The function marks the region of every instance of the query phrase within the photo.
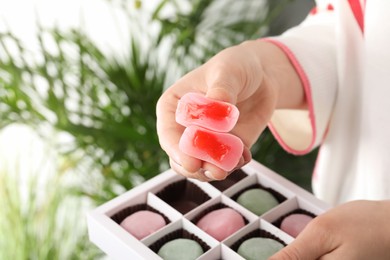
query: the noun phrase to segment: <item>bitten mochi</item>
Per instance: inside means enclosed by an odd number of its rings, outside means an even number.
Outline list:
[[[236,125],[239,115],[239,111],[236,106],[229,103],[207,98],[203,95],[198,93],[187,93],[179,100],[176,112],[176,122],[186,127],[191,125],[195,125],[219,132],[229,132]]]
[[[217,166],[226,171],[231,171],[236,167],[243,153],[243,144],[240,138],[228,133],[221,133],[215,132],[196,126],[189,126],[184,131],[179,142],[179,147],[181,151],[189,155],[204,161],[209,162]]]

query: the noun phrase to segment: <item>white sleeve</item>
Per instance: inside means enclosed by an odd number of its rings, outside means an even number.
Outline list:
[[[294,67],[300,78],[303,85],[308,106],[308,110],[299,110],[287,109],[275,111],[268,126],[275,137],[284,149],[289,152],[295,154],[304,154],[309,152],[321,143],[326,133],[330,119],[337,92],[337,76],[335,32],[335,13],[328,1],[321,6],[320,0],[313,12],[299,25],[289,30],[277,37],[266,38],[266,40],[275,44],[283,50]]]

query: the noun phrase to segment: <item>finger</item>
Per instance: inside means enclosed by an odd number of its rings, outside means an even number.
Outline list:
[[[207,84],[206,97],[235,104],[237,101],[237,97],[242,86],[238,78],[235,74],[231,72],[232,68],[225,65],[226,64],[219,63],[217,64],[213,64],[212,69],[206,70],[206,82]]]
[[[243,154],[239,161],[237,165],[234,169],[230,171],[228,175],[229,175],[235,171],[241,168],[245,165],[251,161],[252,157],[250,150],[245,145],[244,147]]]
[[[322,224],[314,219],[293,242],[277,253],[270,258],[270,260],[302,260],[317,259],[327,254],[333,250],[337,247],[332,239],[331,235],[328,229]]]
[[[342,254],[337,253],[337,249],[336,251],[333,251],[318,258],[318,260],[325,260],[342,259],[357,259],[356,257],[352,258],[353,257],[347,257],[346,252],[342,252],[344,253]]]
[[[223,180],[228,176],[228,172],[225,171],[213,164],[208,162],[203,162],[202,169],[204,169],[204,173],[209,179],[214,180]]]
[[[176,162],[171,158],[170,159],[170,165],[173,170],[179,174],[183,175],[184,177],[196,179],[202,181],[211,181],[211,179],[206,176],[203,169],[199,169],[198,171],[192,172],[188,171],[179,164]]]
[[[160,145],[170,158],[177,162],[189,172],[195,172],[199,170],[202,164],[201,160],[191,157],[181,152],[179,148],[179,142],[185,128],[177,123],[175,116],[177,104],[181,96],[172,92],[174,91],[167,90],[162,96],[159,100],[156,107],[157,121],[157,132],[159,139]]]
[[[208,98],[222,101],[227,102],[232,104],[236,104],[237,96],[236,90],[233,91],[234,87],[233,88],[232,84],[227,81],[223,81],[219,80],[220,81],[214,82],[211,84],[207,90],[206,95],[204,95]]]
[[[210,179],[215,180],[223,180],[227,178],[227,176],[234,172],[236,170],[242,167],[249,162],[252,158],[250,150],[246,147],[244,147],[244,149],[243,154],[235,168],[229,172],[227,172],[221,169],[213,164],[206,162],[205,161],[202,167],[205,171],[205,175]]]
[[[244,146],[243,155],[243,164],[238,167],[241,167],[245,165],[251,161],[252,159],[252,155],[250,149],[246,146]]]
[[[172,158],[176,161],[180,161],[180,157],[177,151],[178,143],[182,134],[184,130],[184,127],[176,123],[175,116],[176,108],[178,101],[180,97],[174,94],[167,90],[160,98],[157,103],[156,108],[157,121],[156,122],[157,132],[159,139],[160,145],[165,152]]]
[[[252,122],[239,119],[239,123],[235,126],[231,132],[231,133],[240,138],[244,145],[244,147],[250,147],[257,141],[260,135],[264,130],[266,126],[267,125],[262,125],[257,121],[253,120]],[[248,162],[251,158],[250,152],[246,154],[248,158],[244,161]],[[245,152],[245,148],[244,148],[244,152]]]
[[[196,171],[195,172],[191,172],[185,169],[183,166],[176,162],[171,158],[170,157],[170,162],[171,168],[177,172],[178,173],[186,177],[191,178],[197,179],[201,181],[207,181],[222,180],[226,178],[227,176],[227,172],[226,172],[214,165],[210,163],[206,162],[203,163],[203,166]]]
[[[244,142],[245,146],[250,147],[257,141],[260,135],[266,127],[273,113],[274,109],[274,105],[272,101],[261,93],[261,90],[257,90],[255,94],[249,98],[244,102],[238,103],[237,106],[240,112],[240,116],[236,125],[231,132],[240,138]]]
[[[262,81],[263,76],[261,63],[251,49],[243,45],[238,45],[226,49],[215,56],[208,62],[207,69],[204,74],[207,87],[206,96],[235,104],[248,98],[258,89]],[[241,61],[237,63],[234,63],[237,59]]]
[[[383,258],[379,256],[372,255],[368,256],[363,255],[358,251],[356,247],[354,247],[350,248],[341,246],[337,248],[322,256],[317,259],[320,260],[324,260],[343,259],[390,259],[388,258]]]

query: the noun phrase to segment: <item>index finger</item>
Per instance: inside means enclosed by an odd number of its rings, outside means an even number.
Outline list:
[[[157,132],[159,139],[160,144],[162,148],[168,155],[171,158],[177,163],[183,166],[187,171],[191,172],[195,172],[199,170],[201,166],[202,162],[198,159],[188,156],[181,152],[179,148],[179,141],[183,132],[185,128],[176,122],[175,116],[177,104],[183,94],[181,92],[185,93],[184,89],[177,90],[170,88],[161,96],[158,102],[156,107],[157,121]],[[182,163],[185,162],[185,165]]]

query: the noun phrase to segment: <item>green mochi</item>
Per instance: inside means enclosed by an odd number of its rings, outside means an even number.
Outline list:
[[[180,239],[175,239],[168,242],[163,245],[158,252],[158,255],[165,260],[192,260],[196,259],[202,255],[203,254],[203,250],[201,246],[195,241],[190,239],[178,238]]]
[[[282,244],[277,241],[272,239],[259,237],[255,237],[247,240],[242,243],[238,249],[237,253],[241,256],[247,260],[266,260],[284,247]]]
[[[237,198],[237,202],[241,205],[259,216],[278,205],[279,203],[273,195],[267,191],[257,188],[253,188],[255,189],[251,189],[244,192]]]

